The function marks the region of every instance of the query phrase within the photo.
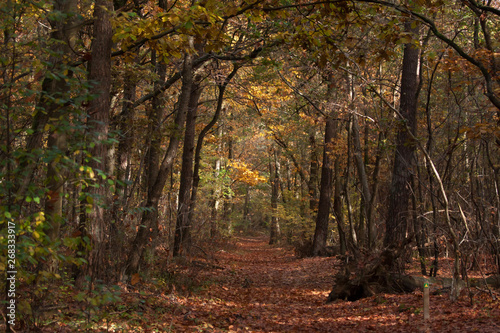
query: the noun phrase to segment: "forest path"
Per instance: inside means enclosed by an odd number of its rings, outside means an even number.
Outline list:
[[[226,268],[220,272],[206,271],[202,274],[215,283],[204,292],[213,299],[204,308],[196,311],[198,316],[211,321],[214,328],[224,326],[230,331],[275,332],[292,332],[335,331],[333,326],[332,306],[324,304],[332,286],[335,258],[315,258],[297,259],[291,251],[278,246],[269,246],[267,237],[239,237],[232,249],[218,251],[216,255],[219,265]]]
[[[500,308],[499,301],[487,304],[478,300],[481,305],[471,307],[466,297],[461,301],[452,304],[446,295],[432,296],[431,303],[431,318],[425,330],[422,317],[422,293],[418,291],[412,294],[400,295],[380,295],[355,302],[346,302],[340,301],[330,304],[324,303],[332,287],[336,258],[311,258],[297,259],[291,251],[278,246],[269,246],[265,237],[239,237],[233,247],[215,252],[218,265],[225,269],[207,268],[199,270],[197,278],[207,283],[207,287],[186,298],[182,312],[171,319],[171,326],[175,332],[320,332],[418,332],[422,331],[437,332],[500,332]]]

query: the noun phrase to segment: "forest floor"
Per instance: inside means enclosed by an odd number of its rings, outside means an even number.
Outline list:
[[[329,304],[324,304],[333,284],[333,278],[338,262],[335,257],[297,259],[292,250],[268,245],[265,237],[240,237],[224,250],[216,251],[210,261],[192,261],[181,264],[170,261],[169,265],[176,273],[165,273],[149,280],[136,279],[133,286],[122,286],[120,301],[93,314],[92,332],[293,332],[500,332],[500,300],[493,300],[490,294],[474,289],[472,303],[466,288],[459,301],[451,303],[447,294],[431,296],[430,320],[423,322],[423,299],[421,291],[397,295],[383,294],[353,302],[339,301]],[[45,326],[44,332],[58,332],[80,331],[74,320]],[[65,314],[66,319],[72,317],[70,313]]]

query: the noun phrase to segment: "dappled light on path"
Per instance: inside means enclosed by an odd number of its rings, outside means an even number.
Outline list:
[[[285,247],[269,246],[265,237],[239,237],[236,242],[228,244],[221,250],[215,250],[211,260],[178,258],[171,260],[167,266],[159,266],[157,276],[147,280],[138,279],[135,284],[120,285],[120,301],[101,308],[94,314],[102,319],[91,322],[92,332],[135,332],[139,333],[176,332],[388,332],[500,332],[500,301],[477,289],[471,289],[473,296],[473,304],[465,290],[457,303],[450,302],[447,294],[430,296],[430,321],[423,322],[422,292],[395,295],[381,294],[354,302],[338,301],[328,304],[324,303],[332,287],[339,261],[334,257],[323,257],[296,259],[292,250]],[[82,303],[75,300],[75,295],[68,294],[67,307],[64,312],[64,321],[57,319],[44,326],[41,332],[79,332],[88,331],[83,320],[76,321]]]
[[[380,295],[355,302],[347,302],[339,301],[332,304],[324,304],[332,285],[337,259],[333,258],[314,258],[296,259],[292,251],[267,245],[267,239],[240,237],[232,250],[218,250],[216,257],[225,270],[207,270],[202,273],[205,279],[213,281],[209,288],[197,295],[198,302],[189,302],[189,315],[186,320],[177,322],[179,329],[196,331],[198,329],[208,332],[348,332],[374,331],[379,332],[412,332],[425,331],[422,317],[421,292],[405,295]],[[479,331],[484,332],[495,332],[500,330],[500,307],[498,301],[471,308],[467,302],[453,304],[444,296],[432,296],[432,317],[427,326],[433,332]]]

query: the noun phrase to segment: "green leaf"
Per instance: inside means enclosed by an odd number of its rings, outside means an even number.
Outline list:
[[[81,292],[77,294],[75,298],[78,301],[83,301],[85,298],[85,293],[83,292]]]

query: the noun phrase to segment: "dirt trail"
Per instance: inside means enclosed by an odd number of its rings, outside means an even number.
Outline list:
[[[177,331],[210,332],[362,332],[370,331],[383,332],[418,332],[424,329],[421,310],[422,296],[420,292],[407,295],[381,295],[356,302],[338,302],[331,304],[324,304],[332,285],[336,258],[316,258],[296,259],[292,252],[279,247],[270,247],[264,238],[240,237],[234,248],[224,251],[218,251],[216,257],[223,270],[215,268],[203,269],[198,276],[208,282],[208,287],[186,299],[185,306],[181,314],[176,316],[171,326]],[[500,332],[500,305],[498,301],[487,304],[481,301],[479,305],[471,307],[465,300],[455,303],[450,303],[445,295],[431,298],[431,320],[426,324],[429,332]]]
[[[287,251],[279,247],[269,247],[265,238],[239,238],[233,250],[217,252],[217,260],[225,269],[211,276],[210,272],[203,273],[215,283],[206,291],[206,295],[214,298],[207,303],[204,308],[197,311],[198,318],[211,319],[213,327],[222,326],[231,331],[275,332],[326,331],[325,319],[317,315],[320,310],[325,307],[324,302],[332,285],[332,274],[335,258],[313,258],[297,260],[291,251]],[[317,325],[323,326],[321,330]]]

